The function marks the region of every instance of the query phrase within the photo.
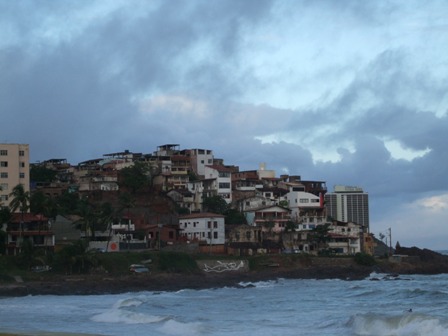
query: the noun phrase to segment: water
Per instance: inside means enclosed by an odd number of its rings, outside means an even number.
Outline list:
[[[400,276],[397,280],[385,279],[383,275],[372,274],[371,278],[382,279],[376,282],[369,279],[358,281],[326,280],[285,280],[254,283],[255,287],[200,290],[184,290],[176,292],[143,292],[114,295],[68,296],[34,296],[0,299],[0,332],[10,332],[34,335],[63,334],[67,333],[105,335],[264,335],[415,335],[448,335],[448,275],[426,276],[422,275]]]

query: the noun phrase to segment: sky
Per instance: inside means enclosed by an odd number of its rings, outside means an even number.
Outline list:
[[[260,162],[278,174],[300,175],[303,180],[325,181],[330,192],[335,185],[359,186],[369,193],[371,232],[378,236],[391,230],[393,243],[437,250],[448,249],[448,23],[448,2],[444,0],[413,1],[301,0],[211,0],[17,1],[0,0],[0,143],[30,143],[30,160],[34,162],[63,157],[73,164],[127,149],[133,152],[152,153],[162,144],[179,144],[181,148],[209,148],[227,164],[240,166],[240,170],[258,169]]]

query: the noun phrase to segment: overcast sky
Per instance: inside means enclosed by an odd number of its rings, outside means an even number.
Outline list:
[[[0,1],[0,142],[29,143],[32,162],[64,157],[72,164],[126,149],[135,152],[152,153],[159,144],[179,144],[181,148],[208,148],[228,164],[239,165],[241,170],[257,169],[262,162],[279,174],[301,175],[304,180],[324,180],[330,192],[336,184],[359,186],[369,193],[371,230],[377,236],[391,228],[393,245],[398,240],[401,245],[435,249],[448,249],[448,1],[283,0],[273,1],[256,0],[72,1]]]

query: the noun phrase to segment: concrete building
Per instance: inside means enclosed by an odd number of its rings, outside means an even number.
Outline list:
[[[24,187],[25,191],[29,192],[30,188],[30,178],[29,174],[30,170],[29,161],[29,144],[0,144],[0,206],[8,207],[11,201],[10,194],[15,186],[21,183]]]
[[[334,192],[325,194],[325,204],[327,216],[335,220],[343,222],[351,222],[359,224],[368,230],[369,228],[369,209],[368,194],[364,192],[362,188],[358,187],[336,185],[334,188]]]
[[[226,166],[220,165],[205,166],[205,175],[206,179],[211,179],[216,181],[215,186],[217,195],[221,196],[228,204],[232,202],[232,186],[231,175],[234,170]]]
[[[179,223],[180,235],[186,238],[190,241],[197,241],[200,243],[208,245],[220,245],[224,246],[225,240],[225,229],[224,216],[219,214],[209,213],[196,213],[179,217]]]

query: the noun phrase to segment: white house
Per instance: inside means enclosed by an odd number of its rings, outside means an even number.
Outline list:
[[[217,195],[221,196],[229,205],[232,201],[232,184],[231,177],[232,169],[224,166],[218,165],[205,166],[205,179],[212,179],[216,180]]]
[[[181,216],[179,218],[179,223],[180,235],[191,241],[205,242],[209,245],[223,245],[225,242],[225,224],[223,215],[211,213],[192,213],[192,214]]]
[[[326,219],[325,217],[324,206],[321,198],[311,193],[306,192],[302,191],[293,191],[292,187],[286,195],[288,206],[291,210],[291,217],[293,221],[301,225],[313,228],[317,225],[324,223]],[[298,227],[305,230],[305,227]]]

